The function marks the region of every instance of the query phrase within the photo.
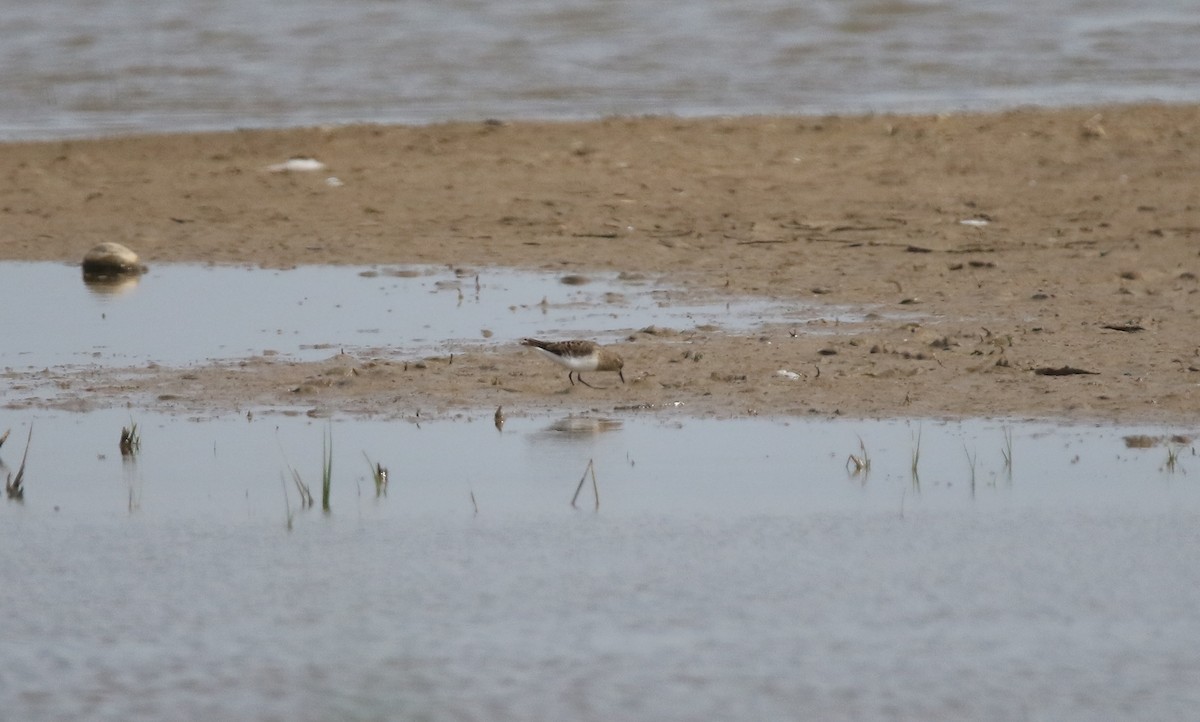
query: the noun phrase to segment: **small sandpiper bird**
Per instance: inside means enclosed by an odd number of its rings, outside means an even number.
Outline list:
[[[591,388],[595,388],[581,377],[581,371],[614,371],[618,373],[622,383],[626,382],[623,376],[623,361],[619,355],[589,340],[572,340],[556,342],[549,342],[531,338],[524,338],[519,342],[525,346],[530,346],[553,361],[569,369],[568,380],[574,385],[573,375],[583,384]]]

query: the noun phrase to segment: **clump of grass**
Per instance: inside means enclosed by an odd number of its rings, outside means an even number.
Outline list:
[[[277,443],[279,443],[280,452],[296,487],[300,498],[301,509],[311,508],[314,504],[314,500],[308,486],[303,481],[298,471],[288,462],[282,446],[277,437]]]
[[[379,463],[373,463],[364,450],[363,454],[370,468],[376,491],[376,498],[386,497],[387,493],[388,477],[388,470]]]
[[[919,471],[920,451],[922,430],[919,426],[917,432],[914,438],[914,444],[911,456],[911,476],[913,488],[919,488],[920,484]]]
[[[865,476],[869,474],[871,466],[871,461],[866,449],[865,444],[860,435],[859,440],[860,452],[861,456],[857,456],[853,454],[849,455],[845,466],[853,477],[861,473]]]
[[[1004,462],[1004,468],[1010,481],[1012,477],[1013,463],[1013,439],[1011,427],[1003,427],[1004,442],[1004,446],[1001,450]]]
[[[288,493],[286,481],[282,473],[281,472],[280,477],[285,499],[286,527],[289,532],[293,530],[293,525],[294,513],[290,506],[290,501]]]
[[[1167,458],[1163,468],[1169,473],[1174,473],[1177,469],[1179,453],[1183,447],[1168,443],[1166,447],[1167,449]]]
[[[298,490],[300,496],[301,508],[309,508],[313,506],[315,502],[308,486],[302,480],[298,471],[289,467],[295,484]]]
[[[592,485],[595,497],[595,511],[599,511],[600,502],[593,459],[589,459],[589,462],[584,471],[571,502],[572,508],[577,508],[576,503],[590,471],[592,481]]]
[[[140,448],[140,435],[138,432],[137,423],[131,420],[130,428],[122,427],[119,444],[120,452],[123,457],[129,457],[135,455]]]
[[[970,472],[970,488],[972,496],[974,496],[976,488],[976,468],[977,452],[971,452],[966,446],[964,441],[964,452],[967,458]]]
[[[323,441],[322,482],[322,510],[327,513],[331,511],[330,502],[330,496],[332,472],[332,455],[333,451],[332,436],[331,428],[326,431]]]
[[[33,424],[31,422],[26,445],[23,454],[21,462],[15,477],[10,473],[7,478],[6,483],[6,494],[8,499],[18,501],[23,501],[24,497],[24,492],[23,479],[29,448],[31,441]],[[7,438],[9,432],[6,432],[3,438]]]

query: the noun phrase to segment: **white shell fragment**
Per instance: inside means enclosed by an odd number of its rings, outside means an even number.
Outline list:
[[[138,275],[147,271],[146,266],[141,263],[137,254],[130,249],[120,244],[113,242],[104,242],[93,247],[84,256],[82,267],[85,277],[116,277],[134,275]]]
[[[286,160],[285,162],[269,165],[266,169],[270,172],[274,173],[295,172],[311,172],[324,170],[327,166],[323,163],[313,158],[297,157]]]
[[[963,219],[958,222],[962,225],[974,227],[984,227],[988,225],[989,221],[985,219]]]
[[[781,369],[776,371],[776,375],[785,378],[789,380],[797,380],[801,378],[800,374],[785,369]]]

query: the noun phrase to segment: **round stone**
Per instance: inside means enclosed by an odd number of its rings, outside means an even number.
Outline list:
[[[104,242],[90,249],[85,255],[82,265],[85,276],[112,276],[135,275],[143,273],[148,269],[141,263],[137,254],[130,249],[120,244],[113,242]]]

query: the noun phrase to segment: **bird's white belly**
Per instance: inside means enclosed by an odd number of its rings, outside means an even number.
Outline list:
[[[596,369],[598,364],[598,358],[595,353],[584,356],[562,356],[535,346],[535,350],[559,364],[573,371],[592,371]]]

